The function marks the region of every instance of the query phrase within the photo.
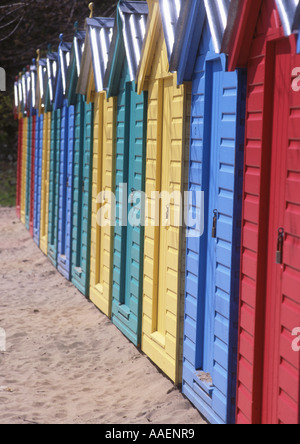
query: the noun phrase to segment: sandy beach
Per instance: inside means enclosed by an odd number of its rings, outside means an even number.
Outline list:
[[[19,424],[30,423],[55,424],[59,423],[76,424],[84,423],[121,424],[199,424],[205,422],[198,412],[164,375],[118,331],[116,327],[56,271],[34,243],[29,234],[17,218],[14,209],[0,208],[0,327],[7,333],[6,352],[0,352],[0,424]]]

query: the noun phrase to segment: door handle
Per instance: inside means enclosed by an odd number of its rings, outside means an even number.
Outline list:
[[[217,238],[217,223],[218,211],[216,210],[213,211],[214,215],[213,220],[212,235],[212,238],[215,239]]]
[[[132,208],[134,205],[134,199],[136,190],[133,188],[132,187],[130,197],[130,202]]]
[[[279,228],[278,231],[277,247],[276,256],[276,264],[278,265],[282,265],[283,263],[283,251],[284,239],[284,235],[285,233],[284,228]]]

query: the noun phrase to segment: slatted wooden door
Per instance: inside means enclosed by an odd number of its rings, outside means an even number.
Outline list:
[[[57,252],[58,230],[58,221],[59,199],[59,171],[61,128],[61,110],[58,109],[52,112],[51,131],[50,160],[49,185],[49,210],[48,233],[48,256],[53,265],[56,267],[57,263]]]
[[[181,381],[182,365],[183,309],[184,295],[185,245],[185,237],[182,230],[175,214],[180,216],[179,203],[171,197],[170,202],[164,199],[160,199],[157,214],[152,213],[151,207],[156,204],[151,196],[152,192],[182,193],[187,180],[189,144],[190,106],[190,90],[188,85],[177,88],[176,76],[172,76],[168,73],[164,73],[160,78],[152,79],[149,85],[148,96],[148,113],[146,175],[146,191],[148,199],[149,222],[145,228],[143,306],[142,349],[177,385]],[[163,48],[162,67],[166,66],[165,57],[165,49]]]
[[[18,151],[17,172],[17,179],[16,200],[16,212],[18,217],[20,218],[21,214],[21,192],[22,170],[22,148],[23,136],[22,132],[23,124],[23,119],[19,119],[18,122]]]
[[[145,113],[146,105],[144,92],[139,97],[135,91],[135,84],[128,80],[126,63],[121,82],[122,85],[118,96],[117,139],[116,184],[117,190],[117,207],[122,214],[125,209],[124,219],[127,226],[119,226],[115,227],[114,254],[113,291],[112,310],[112,322],[136,345],[140,345],[141,329],[141,305],[143,249],[143,235],[144,231],[141,226],[133,226],[128,219],[128,215],[132,212],[133,219],[140,219],[141,213],[138,207],[140,192],[144,190],[145,138]],[[126,197],[120,188],[121,184],[127,184],[127,194]]]
[[[43,145],[43,133],[44,115],[39,115],[41,116],[37,116],[36,129],[35,159],[35,177],[34,196],[35,194],[34,203],[34,240],[39,247],[40,243],[40,223],[41,201],[41,189],[42,167]]]
[[[98,197],[101,192],[103,199],[107,204],[108,200],[108,193],[115,191],[113,183],[114,179],[114,169],[115,157],[114,153],[115,141],[115,130],[116,98],[110,98],[107,102],[105,91],[96,95],[94,107],[94,135],[93,156],[92,217],[91,240],[91,267],[90,290],[90,299],[99,309],[109,317],[111,316],[112,256],[114,227],[108,219],[110,215],[106,212],[104,216],[107,222],[104,227],[98,219],[98,212],[103,203],[99,201]]]
[[[31,200],[30,196],[31,188],[31,167],[32,145],[32,138],[33,120],[32,116],[28,118],[27,139],[27,148],[26,171],[26,189],[25,212],[25,225],[27,230],[29,230],[30,226],[30,204]]]
[[[72,282],[87,298],[89,294],[90,264],[90,246],[91,224],[91,186],[93,134],[93,103],[86,104],[81,97],[77,106],[77,113],[75,127],[74,171],[74,208],[72,238]]]
[[[30,222],[30,233],[33,238],[34,226],[33,228],[34,222],[34,202],[35,196],[34,192],[35,184],[35,157],[36,135],[36,122],[37,118],[35,114],[33,117],[32,115],[32,130],[31,151],[31,171],[30,192],[30,218],[29,216]]]
[[[262,423],[285,424],[298,424],[300,420],[300,352],[292,350],[292,332],[295,328],[300,327],[300,93],[292,90],[292,72],[295,67],[300,67],[300,55],[290,55],[296,52],[294,38],[281,41],[275,46],[273,135],[272,150],[270,196],[268,260],[267,281],[266,312],[264,362],[262,416]],[[281,249],[281,239],[283,244],[282,264],[276,263],[276,251]]]
[[[193,81],[191,133],[191,148],[189,190],[194,193],[204,191],[204,233],[199,237],[201,233],[191,230],[195,237],[190,237],[187,242],[186,291],[183,378],[183,391],[199,409],[201,413],[213,423],[231,423],[235,421],[237,326],[239,294],[239,284],[236,278],[239,274],[242,194],[242,185],[245,101],[246,95],[246,76],[243,72],[226,73],[226,55],[219,56],[208,53],[208,57],[200,53],[197,59]],[[200,218],[202,209],[193,205],[193,212]],[[213,237],[214,220],[216,225],[216,230]]]
[[[26,209],[26,182],[27,176],[26,172],[27,170],[27,149],[28,139],[27,141],[28,135],[28,118],[23,118],[22,145],[22,169],[21,190],[21,221],[25,226],[26,219],[25,215]]]
[[[47,256],[48,248],[48,223],[49,201],[49,182],[50,160],[50,154],[51,132],[51,113],[44,114],[43,142],[42,170],[41,193],[41,213],[40,236],[40,248],[43,253]]]
[[[74,139],[74,129],[75,109],[73,105],[68,107],[66,101],[61,111],[61,136],[60,141],[61,145],[60,156],[59,187],[59,215],[58,238],[58,269],[63,276],[67,279],[70,280],[71,248],[72,213],[72,205],[73,194],[72,190],[73,178],[73,161]]]

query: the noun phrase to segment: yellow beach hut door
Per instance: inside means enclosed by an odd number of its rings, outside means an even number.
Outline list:
[[[92,218],[91,249],[91,276],[90,299],[103,313],[110,317],[111,307],[110,295],[111,275],[111,268],[112,228],[109,220],[110,216],[108,212],[104,211],[105,225],[103,221],[97,220],[99,211],[106,204],[101,204],[98,199],[99,193],[103,193],[101,201],[108,202],[108,193],[112,192],[113,164],[113,145],[114,123],[114,115],[115,99],[107,100],[105,92],[96,94],[95,107],[94,132],[93,174]]]
[[[168,267],[167,262],[168,240],[168,231],[169,227],[167,223],[169,216],[170,209],[167,203],[162,200],[160,202],[160,216],[159,239],[158,272],[158,284],[157,307],[157,334],[158,332],[157,339],[160,339],[161,343],[165,346],[166,326],[166,296],[168,291],[167,280],[167,275]],[[170,169],[170,151],[172,138],[171,131],[171,111],[173,92],[173,77],[161,81],[162,91],[162,98],[161,109],[163,118],[162,131],[161,162],[161,181],[160,192],[172,192],[171,188],[169,167]]]
[[[184,85],[177,89],[176,76],[164,75],[149,84],[148,135],[146,177],[146,193],[151,202],[148,206],[150,221],[145,228],[144,296],[143,307],[143,326],[142,349],[177,385],[181,380],[181,362],[182,332],[184,261],[184,246],[182,222],[182,194],[186,180],[184,173],[187,169],[188,155],[186,141],[188,136],[187,123],[189,119],[187,110],[188,96],[188,90]],[[160,195],[159,205],[152,200],[152,191],[157,191]],[[159,217],[152,215],[153,206],[159,208]],[[155,227],[150,226],[155,220]]]

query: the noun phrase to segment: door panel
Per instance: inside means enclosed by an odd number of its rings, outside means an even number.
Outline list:
[[[23,128],[22,135],[23,139],[22,142],[22,169],[21,190],[21,221],[24,225],[26,220],[25,218],[26,202],[26,180],[27,174],[26,176],[27,162],[27,148],[28,126],[28,118],[23,118]]]
[[[25,211],[26,227],[29,231],[30,225],[30,201],[31,179],[31,163],[32,136],[33,122],[33,118],[29,116],[28,120],[27,141],[27,150],[26,171],[26,192]]]
[[[55,268],[57,263],[57,247],[58,211],[59,189],[59,173],[60,151],[61,123],[61,109],[52,112],[51,133],[50,167],[49,184],[49,215],[48,238],[48,255]]]
[[[48,222],[49,200],[49,182],[50,154],[51,132],[51,113],[44,114],[43,142],[42,170],[41,195],[41,214],[40,237],[40,248],[45,255],[47,255],[48,245]]]
[[[102,205],[97,202],[97,197],[101,191],[105,193],[104,200],[108,201],[108,193],[114,192],[113,186],[114,178],[114,154],[115,132],[116,98],[110,98],[107,102],[106,93],[103,92],[96,95],[94,107],[94,134],[93,157],[92,190],[92,211],[91,234],[91,267],[90,290],[90,299],[98,308],[110,318],[111,316],[111,290],[112,260],[113,236],[114,228],[111,223],[103,227],[98,224],[97,217],[99,209]],[[105,219],[109,217],[109,213],[105,213]]]
[[[30,231],[32,238],[33,236],[34,212],[34,206],[35,196],[34,192],[35,186],[35,158],[36,152],[35,154],[36,140],[36,124],[37,118],[35,114],[32,118],[32,139],[31,148],[32,152],[31,161],[31,171],[30,192]]]
[[[296,190],[300,190],[300,104],[296,97],[299,93],[292,91],[292,71],[295,66],[300,66],[300,56],[291,56],[290,40],[287,39],[276,44],[274,77],[275,81],[271,175],[268,262],[265,340],[265,350],[263,396],[263,413],[262,422],[267,423],[299,424],[299,382],[300,362],[299,353],[292,350],[293,329],[300,326],[300,295],[299,291],[300,281],[300,195]],[[284,229],[282,264],[276,264],[276,252],[278,248],[278,231],[280,227]]]
[[[36,144],[35,167],[35,189],[34,194],[35,192],[34,211],[34,240],[39,247],[40,241],[40,223],[41,201],[41,187],[42,165],[42,161],[43,139],[43,131],[44,115],[39,115],[41,116],[37,116],[36,131]]]
[[[166,222],[170,209],[166,207],[164,202],[161,199],[160,204],[160,216],[159,239],[159,249],[158,282],[157,307],[156,331],[161,335],[162,342],[165,343],[166,327],[166,317],[167,313],[166,308],[166,299],[170,286],[167,282],[168,262],[168,257],[167,253],[168,249],[168,239],[169,241],[168,231],[170,227],[166,226]],[[162,116],[163,116],[162,129],[161,179],[160,180],[161,185],[160,190],[162,192],[173,192],[174,188],[172,182],[170,158],[170,149],[172,142],[172,113],[171,111],[173,95],[173,78],[168,79],[163,81]]]

